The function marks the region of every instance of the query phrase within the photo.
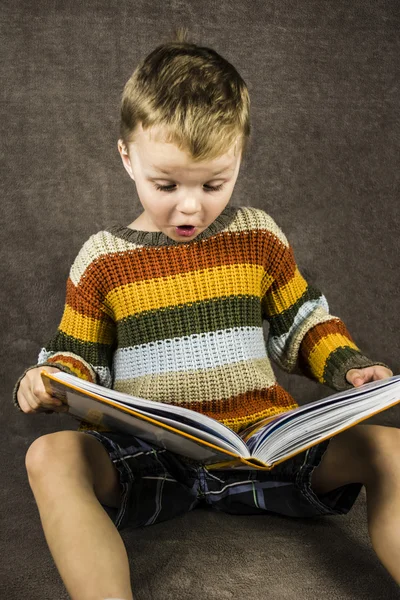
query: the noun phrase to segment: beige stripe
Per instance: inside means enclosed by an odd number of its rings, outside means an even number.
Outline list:
[[[260,209],[249,207],[242,207],[238,212],[236,217],[226,229],[226,231],[239,232],[254,229],[265,229],[272,232],[286,247],[290,244],[289,243],[285,235],[272,217]]]
[[[177,404],[191,401],[208,403],[216,400],[225,399],[252,391],[270,387],[275,384],[276,379],[268,358],[263,358],[219,367],[212,369],[204,369],[195,371],[177,372],[158,375],[154,374],[133,379],[115,380],[114,389],[137,396],[167,403],[172,400]]]
[[[90,264],[102,255],[108,255],[115,252],[122,252],[143,247],[143,245],[132,243],[114,236],[110,233],[106,231],[100,231],[89,238],[84,244],[80,250],[70,270],[70,277],[75,286],[77,285],[82,276]]]

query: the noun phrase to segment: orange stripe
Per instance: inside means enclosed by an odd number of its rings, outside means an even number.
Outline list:
[[[209,410],[204,410],[206,404],[199,402],[192,403],[190,402],[178,404],[211,417],[221,422],[236,432],[240,432],[257,421],[268,416],[277,415],[299,406],[292,397],[279,384],[275,384],[268,388],[249,392],[221,401],[215,401],[213,406],[207,405]],[[96,424],[81,424],[79,430],[91,429],[99,431],[106,431],[111,430]],[[218,402],[218,412],[216,408]]]
[[[179,403],[179,407],[184,407],[201,413],[220,421],[227,421],[246,418],[262,413],[275,414],[277,408],[284,410],[289,410],[297,405],[292,396],[277,383],[267,388],[251,391],[228,398],[205,403],[206,402],[187,402]]]
[[[307,333],[304,338],[301,345],[303,355],[308,361],[312,351],[319,342],[328,335],[339,333],[348,338],[350,343],[355,344],[355,343],[344,323],[339,318],[335,318],[312,327]]]
[[[257,230],[255,231],[235,233],[229,232],[217,236],[208,242],[206,251],[202,251],[201,241],[195,252],[191,252],[189,247],[183,246],[153,247],[144,247],[139,250],[129,250],[122,252],[114,252],[104,255],[93,261],[79,282],[79,286],[83,294],[91,299],[94,289],[98,295],[98,282],[102,281],[102,299],[114,289],[116,281],[120,285],[176,275],[188,272],[209,269],[220,265],[241,264],[248,264],[259,265],[269,268],[264,264],[265,256],[271,256],[274,264],[281,259],[275,255],[284,253],[285,246],[279,239],[267,230]],[[142,260],[132,260],[133,256],[139,252]],[[79,311],[85,309],[81,306]]]
[[[70,369],[73,373],[79,376],[81,378],[93,382],[93,378],[91,373],[87,367],[80,361],[70,356],[66,356],[61,354],[57,354],[57,355],[50,358],[45,362],[58,364],[63,365]]]
[[[82,315],[95,319],[105,319],[105,313],[101,309],[94,306],[94,304],[89,303],[82,300],[81,296],[78,295],[76,287],[69,276],[67,280],[66,291],[66,304],[74,310]]]
[[[293,248],[290,244],[288,247],[283,247],[283,251],[279,258],[274,260],[278,260],[279,270],[275,273],[273,273],[275,280],[271,288],[274,292],[278,291],[281,287],[285,286],[292,281],[296,274],[297,265],[295,260]],[[277,249],[274,249],[275,254]],[[279,251],[281,250],[279,247]]]

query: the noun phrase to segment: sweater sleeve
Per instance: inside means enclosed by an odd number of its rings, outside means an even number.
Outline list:
[[[287,372],[301,374],[339,391],[354,387],[344,378],[350,369],[378,365],[389,367],[384,363],[371,360],[358,348],[342,320],[330,314],[326,298],[316,287],[309,285],[300,272],[296,264],[293,249],[281,231],[277,228],[280,233],[280,239],[275,238],[275,248],[273,253],[275,264],[262,300],[263,318],[268,321],[270,326],[267,344],[267,350],[272,360],[281,368]]]
[[[115,323],[111,311],[106,306],[101,288],[102,284],[100,274],[96,274],[96,260],[90,260],[90,239],[82,248],[71,268],[66,286],[66,300],[61,321],[54,335],[40,351],[36,365],[28,367],[18,380],[13,391],[13,401],[15,406],[21,410],[18,403],[17,396],[19,385],[22,379],[29,370],[41,366],[52,366],[83,379],[96,383],[105,387],[112,387],[112,376],[111,369],[115,335]]]

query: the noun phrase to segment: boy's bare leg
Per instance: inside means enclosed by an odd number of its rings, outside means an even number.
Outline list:
[[[118,598],[129,600],[133,598],[131,586],[128,557],[122,538],[106,511],[102,507],[94,491],[93,479],[88,461],[77,462],[79,452],[65,435],[62,441],[59,436],[56,443],[54,436],[65,434],[87,435],[74,432],[59,432],[36,440],[36,448],[27,459],[27,468],[31,487],[37,503],[46,540],[61,577],[72,600],[102,600],[106,598]],[[103,470],[110,469],[112,464],[109,460],[109,465],[103,464]],[[37,443],[44,438],[52,438],[43,444]],[[62,452],[64,461],[59,460]],[[45,468],[40,467],[45,463]]]
[[[316,493],[324,493],[348,483],[357,482],[363,483],[366,487],[368,528],[372,545],[379,559],[396,582],[400,586],[400,429],[376,425],[360,424],[346,431],[332,439],[318,467],[312,473],[312,487]]]
[[[400,583],[400,466],[398,466],[396,472],[382,474],[375,482],[366,485],[368,523],[368,527],[372,545],[375,551],[382,563],[399,586]]]

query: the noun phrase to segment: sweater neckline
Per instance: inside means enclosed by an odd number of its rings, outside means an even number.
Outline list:
[[[113,225],[107,228],[108,232],[116,236],[132,243],[139,244],[145,246],[176,246],[193,244],[198,241],[206,239],[220,232],[230,224],[236,215],[240,208],[236,206],[227,206],[213,222],[202,232],[192,240],[179,242],[174,240],[162,232],[151,232],[133,229],[126,226],[118,225]]]

